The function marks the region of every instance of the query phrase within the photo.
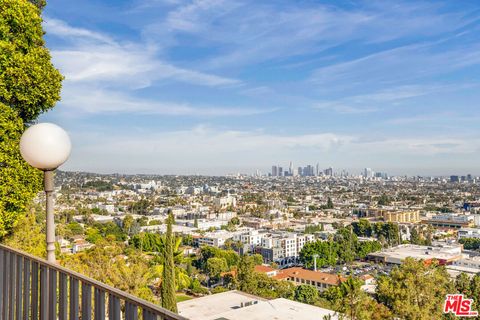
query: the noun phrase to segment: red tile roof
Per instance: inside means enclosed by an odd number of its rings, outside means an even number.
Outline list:
[[[315,271],[304,269],[300,267],[295,267],[282,270],[282,274],[286,275],[290,278],[297,278],[306,280],[315,281],[321,283],[332,285],[337,285],[341,282],[345,281],[346,279],[334,274],[326,273]]]

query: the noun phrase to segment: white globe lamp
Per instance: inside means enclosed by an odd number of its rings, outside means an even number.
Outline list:
[[[52,263],[56,263],[55,254],[55,234],[54,215],[53,211],[54,205],[54,170],[64,163],[69,157],[71,150],[71,143],[68,134],[60,127],[51,123],[41,123],[29,127],[23,134],[20,140],[20,152],[25,161],[34,167],[44,171],[44,189],[46,196],[46,219],[47,226],[46,230],[47,250],[47,260]]]
[[[71,143],[68,134],[60,127],[51,123],[41,123],[32,126],[25,131],[22,136],[20,142],[20,152],[25,161],[34,167],[44,171],[56,169],[68,159],[71,149]]]

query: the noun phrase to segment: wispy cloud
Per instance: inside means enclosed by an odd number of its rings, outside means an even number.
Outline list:
[[[347,114],[372,113],[371,112],[381,111],[396,105],[399,101],[427,95],[446,90],[452,90],[453,87],[457,88],[461,86],[456,84],[454,85],[409,85],[392,87],[368,93],[343,97],[327,101],[321,101],[313,104],[313,109],[324,110],[331,110],[338,113]]]
[[[403,46],[368,55],[360,58],[319,68],[313,72],[311,80],[318,85],[328,85],[330,90],[361,89],[368,87],[379,87],[398,86],[420,81],[431,80],[433,76],[445,74],[466,67],[480,64],[480,46],[476,43],[466,43],[446,49],[442,47],[438,47],[436,42]]]
[[[211,57],[206,61],[211,68],[242,65],[254,62],[260,62],[274,59],[279,60],[301,55],[316,53],[352,42],[367,44],[386,42],[399,39],[412,40],[421,37],[433,37],[460,29],[476,18],[466,18],[473,10],[445,11],[445,6],[439,3],[417,2],[413,3],[404,1],[386,4],[379,1],[371,1],[352,7],[347,7],[319,4],[305,4],[294,3],[279,5],[255,1],[236,2],[217,0],[195,0],[177,6],[168,13],[163,21],[152,23],[146,30],[146,34],[152,37],[164,37],[167,32],[170,37],[175,37],[175,44],[183,43],[182,35],[194,35],[198,42],[214,46],[218,44],[221,54]],[[188,36],[185,41],[190,41]]]
[[[104,89],[93,89],[89,86],[75,85],[67,85],[62,98],[62,109],[66,116],[77,117],[79,113],[88,115],[103,114],[124,114],[128,113],[141,114],[179,116],[202,117],[245,116],[253,115],[272,112],[276,110],[275,108],[243,107],[213,106],[192,105],[188,103],[183,103],[171,102],[140,98],[114,90]]]
[[[182,168],[184,173],[194,166],[196,173],[206,168],[212,168],[212,164],[223,164],[229,166],[252,166],[269,164],[273,155],[281,156],[293,151],[312,150],[318,153],[332,152],[350,142],[354,137],[329,133],[324,133],[301,135],[276,135],[267,133],[260,130],[252,131],[219,130],[203,125],[198,125],[190,129],[162,132],[129,131],[128,135],[94,134],[90,132],[82,133],[80,137],[73,136],[74,143],[77,138],[84,142],[77,151],[81,156],[75,159],[80,162],[73,161],[68,164],[71,169],[81,166],[88,166],[91,162],[90,157],[95,154],[95,167],[110,171],[128,168],[129,171],[137,172],[144,168],[159,172],[170,169],[174,166]],[[128,161],[125,161],[125,150],[129,151]],[[150,159],[156,159],[153,168]],[[256,155],[253,157],[245,157],[246,154]],[[111,159],[118,159],[113,164]]]
[[[345,152],[355,159],[357,165],[377,165],[389,159],[391,165],[402,167],[405,158],[429,159],[440,154],[456,155],[461,154],[465,156],[475,154],[480,146],[476,137],[468,137],[446,138],[442,137],[392,138],[365,140],[357,136],[324,132],[308,134],[273,134],[260,130],[248,131],[222,130],[203,125],[199,125],[189,129],[160,132],[145,132],[145,130],[131,130],[125,135],[86,132],[74,137],[74,141],[79,138],[83,143],[76,152],[80,155],[68,164],[68,169],[88,168],[92,166],[102,171],[152,172],[209,173],[219,173],[219,169],[214,167],[228,166],[232,168],[249,168],[267,167],[276,159],[284,161],[291,158],[295,161],[321,161],[323,165],[333,164],[339,166],[352,165],[351,161],[345,157]],[[309,154],[306,158],[294,154]],[[127,156],[123,150],[129,151]],[[117,159],[114,163],[110,159]],[[154,163],[150,159],[156,159]]]
[[[85,29],[72,27],[62,21],[48,18],[45,21],[45,27],[48,33],[70,41],[70,45],[65,49],[56,49],[51,51],[55,63],[65,75],[67,81],[80,81],[97,82],[101,81],[131,83],[135,86],[141,85],[148,86],[155,80],[166,79],[190,83],[202,86],[221,86],[240,85],[241,81],[175,66],[158,58],[156,48],[142,43],[122,43],[115,41],[111,38],[100,33]],[[80,38],[85,40],[79,43],[75,40]]]
[[[155,48],[139,43],[120,43],[101,33],[81,28],[73,27],[62,21],[54,19],[46,19],[45,26],[49,34],[62,38],[69,43],[64,47],[52,50],[52,54],[55,65],[62,71],[66,78],[62,95],[62,106],[77,113],[83,112],[87,114],[112,112],[129,113],[141,113],[183,116],[242,116],[270,112],[275,109],[244,107],[211,106],[194,105],[187,103],[165,102],[137,97],[136,89],[150,87],[163,80],[188,83],[200,86],[215,87],[224,87],[241,86],[242,82],[237,80],[175,66],[159,59]],[[79,37],[82,41],[76,42]]]
[[[203,86],[217,87],[220,86],[234,86],[241,85],[241,81],[235,79],[227,78],[178,67],[164,62],[155,58],[155,51],[136,46],[123,47],[119,46],[112,46],[96,45],[66,50],[56,50],[52,51],[53,58],[55,63],[62,71],[68,81],[77,82],[97,82],[122,83],[136,88],[141,87],[149,87],[154,81],[167,79],[173,81],[178,81]]]
[[[46,31],[50,34],[64,38],[74,38],[78,40],[83,38],[89,40],[93,40],[97,41],[111,44],[115,44],[115,41],[110,37],[101,33],[86,29],[73,27],[69,25],[64,21],[57,19],[46,17],[43,24]]]
[[[436,137],[421,137],[417,138],[393,138],[382,140],[361,143],[358,145],[367,150],[381,150],[380,154],[414,155],[419,156],[433,156],[441,154],[448,154],[452,155],[457,154],[474,154],[479,151],[480,145],[475,137],[460,137],[456,138]]]

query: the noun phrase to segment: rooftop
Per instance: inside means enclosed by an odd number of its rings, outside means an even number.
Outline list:
[[[239,308],[247,303],[265,301],[265,299],[234,290],[235,291],[230,291],[189,300],[178,303],[179,314],[185,317],[200,320],[215,319],[219,318],[219,314],[228,312]]]
[[[453,245],[435,246],[424,246],[416,245],[407,244],[401,245],[395,247],[370,254],[370,256],[381,257],[385,257],[386,262],[395,262],[402,261],[408,257],[411,257],[417,259],[429,260],[434,259],[440,260],[451,261],[459,259],[462,257],[462,247]]]
[[[289,277],[294,277],[302,279],[314,281],[331,285],[337,285],[344,279],[339,277],[338,275],[304,269],[300,267],[292,267],[294,268],[283,269],[279,278],[285,278],[284,275],[286,275]]]
[[[229,291],[227,292],[211,295],[196,299],[186,301],[178,303],[179,314],[185,317],[198,320],[246,320],[262,320],[266,319],[287,320],[311,320],[313,314],[315,319],[321,319],[325,316],[331,315],[331,319],[338,319],[333,311],[281,298],[268,301],[264,299],[237,291]],[[256,302],[245,307],[245,303],[257,301]],[[241,305],[242,301],[244,306]]]

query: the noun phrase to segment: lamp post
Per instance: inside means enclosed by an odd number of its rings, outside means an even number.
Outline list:
[[[20,141],[20,152],[25,161],[32,166],[41,170],[44,172],[44,189],[46,196],[46,232],[47,254],[47,260],[52,263],[56,263],[55,254],[55,233],[54,214],[53,210],[54,204],[54,170],[66,161],[70,154],[71,148],[71,144],[69,136],[63,129],[56,125],[51,123],[41,123],[29,127],[23,134]]]
[[[314,254],[313,256],[314,260],[314,271],[317,271],[317,259],[319,255],[318,254]]]

